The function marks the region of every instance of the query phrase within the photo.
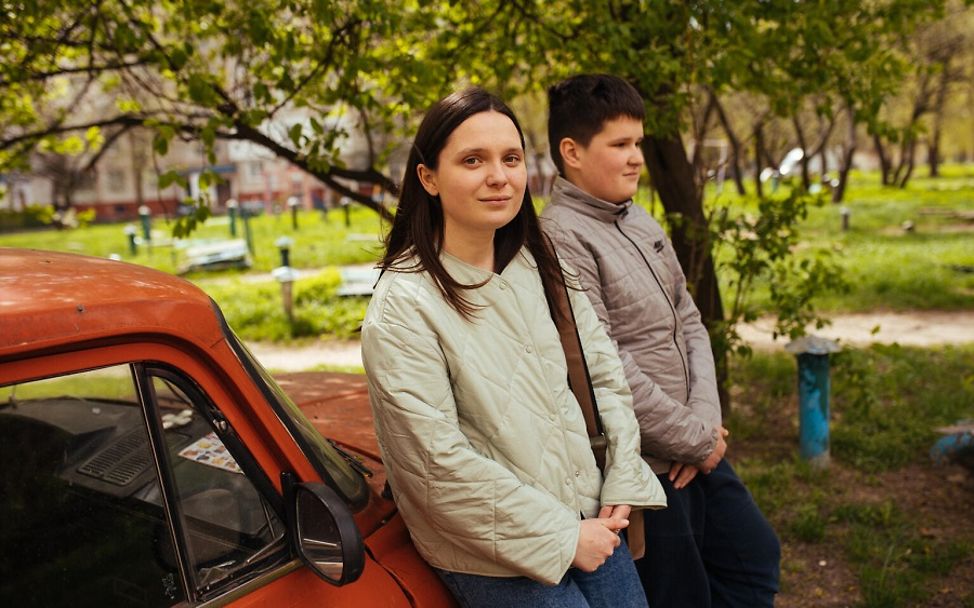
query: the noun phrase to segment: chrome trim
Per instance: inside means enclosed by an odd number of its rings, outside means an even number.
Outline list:
[[[300,569],[304,566],[300,559],[295,558],[290,561],[250,579],[221,595],[195,605],[201,608],[213,608],[227,605],[248,595],[254,591],[269,584],[274,581]]]

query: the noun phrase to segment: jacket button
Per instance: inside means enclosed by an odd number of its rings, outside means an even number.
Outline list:
[[[565,483],[566,485],[570,486],[572,482],[571,483],[571,478],[566,478]]]
[[[580,471],[577,471],[576,469],[575,474],[576,478],[580,477]]]
[[[525,352],[530,353],[534,352],[533,351],[533,349],[531,345],[526,345],[525,348]]]
[[[498,285],[501,290],[505,290],[507,287],[506,283],[502,281],[498,283]]]

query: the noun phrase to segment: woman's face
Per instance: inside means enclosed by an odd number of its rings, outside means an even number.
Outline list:
[[[444,235],[446,239],[493,235],[494,231],[510,222],[520,210],[526,188],[527,174],[520,137],[514,123],[505,115],[495,111],[486,111],[470,116],[451,133],[439,155],[437,170],[431,170],[419,164],[418,171],[421,182],[428,193],[440,197],[444,218]]]

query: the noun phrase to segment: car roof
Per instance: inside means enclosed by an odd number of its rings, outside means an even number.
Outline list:
[[[196,343],[206,348],[224,337],[221,321],[211,300],[202,290],[184,279],[146,267],[113,260],[66,253],[37,250],[0,248],[0,357],[89,340],[136,334],[161,334]]]

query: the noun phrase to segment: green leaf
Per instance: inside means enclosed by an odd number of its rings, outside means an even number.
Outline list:
[[[295,146],[300,148],[303,135],[303,125],[299,123],[296,123],[289,128],[288,133],[289,138],[293,142]]]

